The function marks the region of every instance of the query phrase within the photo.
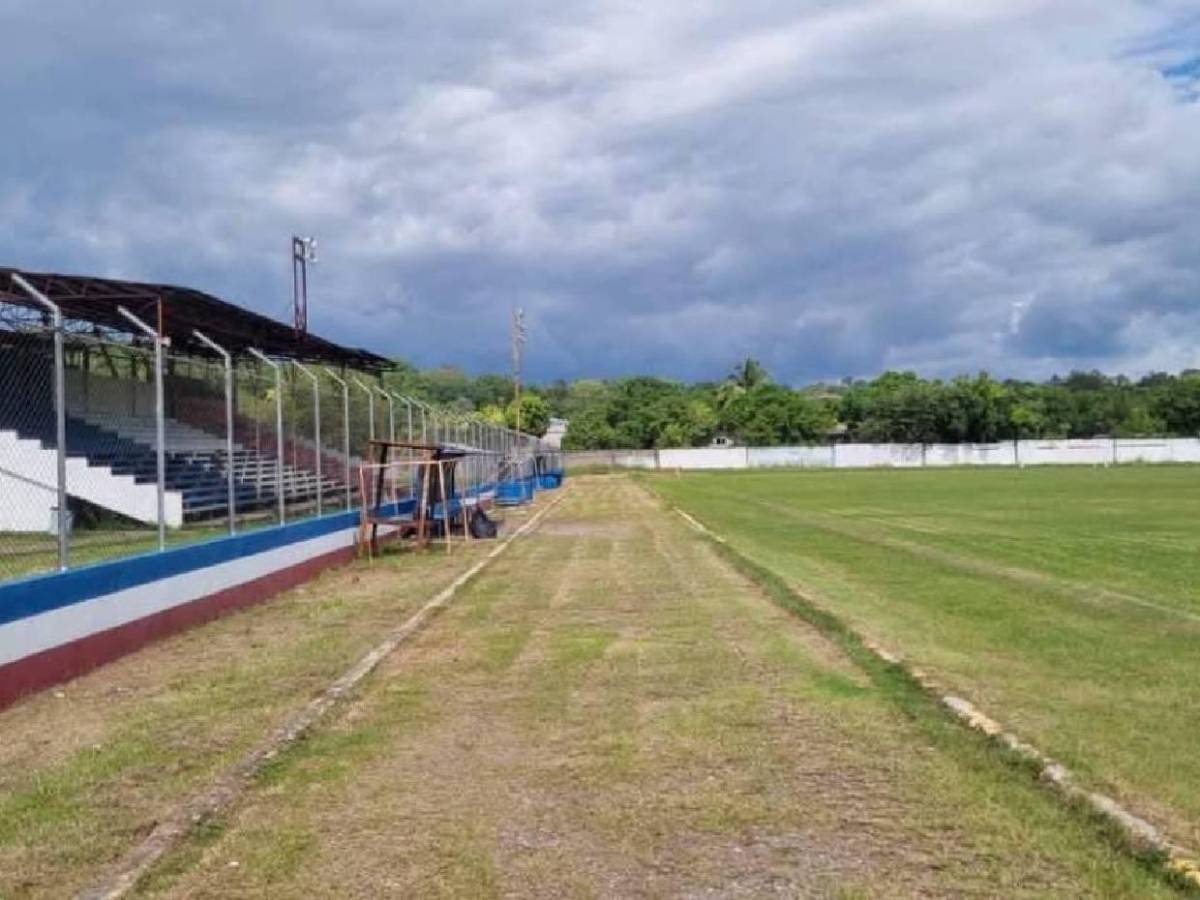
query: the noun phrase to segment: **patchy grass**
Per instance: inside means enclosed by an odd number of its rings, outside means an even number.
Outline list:
[[[1192,752],[1200,720],[1194,697],[1200,665],[1195,649],[1200,633],[1200,533],[1193,525],[1200,484],[1192,467],[1123,467],[1110,469],[1080,469],[723,473],[652,479],[653,488],[721,533],[736,550],[973,701],[1014,730],[1167,830],[1183,844],[1200,847],[1200,756]]]
[[[159,643],[58,688],[33,696],[0,715],[0,897],[62,896],[95,879],[103,867],[131,849],[162,815],[242,756],[379,640],[380,634],[393,627],[492,546],[479,541],[448,556],[441,551],[396,554],[338,569],[268,602]],[[347,731],[317,734],[286,762],[295,771],[285,774],[283,761],[273,765],[264,778],[332,783],[377,749],[387,734],[376,724]],[[419,721],[426,711],[422,686],[398,683],[378,695],[383,720]],[[272,870],[281,878],[307,847],[297,831]],[[195,864],[196,845],[170,863],[181,869]],[[154,877],[169,880],[169,865]],[[200,844],[213,836],[201,828]]]
[[[286,753],[256,785],[225,829],[185,844],[141,884],[144,894],[198,897],[298,896],[610,896],[803,894],[839,897],[972,896],[1172,896],[1171,888],[1106,844],[1093,824],[1061,808],[1038,787],[999,763],[997,750],[947,721],[888,669],[859,667],[843,648],[785,610],[624,477],[580,481],[552,519],[557,526],[519,542],[398,655],[386,661],[341,717]]]

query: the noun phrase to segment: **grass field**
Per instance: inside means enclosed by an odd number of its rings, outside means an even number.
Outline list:
[[[449,608],[391,658],[323,725],[261,772],[229,815],[201,825],[139,884],[139,895],[182,897],[511,896],[1166,897],[1176,892],[1108,843],[1094,824],[1064,809],[988,744],[955,724],[880,667],[861,667],[811,627],[777,605],[631,479],[621,476],[580,480],[544,522],[462,591]],[[400,555],[334,572],[270,603],[181,635],[0,714],[0,896],[62,896],[90,883],[182,798],[201,788],[245,750],[475,557]]]
[[[1192,847],[1200,846],[1200,704],[1196,704],[1200,676],[1200,470],[1192,467],[1145,467],[990,470],[697,473],[680,477],[652,476],[654,488],[730,540],[737,549],[779,574],[860,631],[913,662],[1008,726]]]

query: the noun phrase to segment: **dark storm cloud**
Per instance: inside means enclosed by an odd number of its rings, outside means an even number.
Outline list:
[[[8,118],[0,153],[0,244],[4,263],[188,282],[282,317],[288,306],[287,235],[318,233],[324,259],[313,275],[313,326],[330,336],[429,364],[450,361],[478,370],[505,366],[506,312],[516,302],[528,308],[531,374],[541,377],[653,372],[687,378],[720,377],[737,357],[753,353],[785,380],[869,373],[893,365],[944,373],[987,367],[1004,375],[1038,375],[1079,364],[1136,370],[1194,365],[1200,247],[1200,108],[1190,100],[1200,23],[1183,1],[1008,0],[718,4],[285,2],[180,4],[133,0],[98,13],[95,3],[18,0],[1,10],[0,103]]]

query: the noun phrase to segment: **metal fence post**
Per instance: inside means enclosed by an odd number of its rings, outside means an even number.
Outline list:
[[[375,437],[374,408],[374,393],[370,387],[357,378],[354,378],[355,383],[364,391],[367,396],[368,404],[368,425],[369,439],[374,441]]]
[[[381,387],[377,387],[376,391],[386,399],[388,405],[389,423],[389,441],[395,441],[395,429],[394,400],[392,395]]]
[[[228,514],[229,534],[236,534],[236,512],[234,462],[234,426],[233,399],[233,371],[231,354],[198,330],[193,330],[194,336],[210,349],[221,356],[224,362],[225,388],[227,476]]]
[[[158,547],[161,552],[165,547],[165,403],[163,383],[163,346],[167,341],[148,325],[123,306],[117,306],[118,312],[153,340],[155,353],[155,398],[157,482]]]
[[[58,560],[60,570],[68,569],[69,562],[69,519],[67,507],[66,474],[66,400],[64,338],[63,317],[60,308],[34,287],[19,274],[12,272],[11,279],[33,299],[51,313],[53,326],[54,362],[54,395],[57,451],[56,456],[56,485]]]
[[[296,360],[292,360],[294,366],[309,379],[313,387],[314,407],[315,472],[317,481],[316,510],[317,516],[321,516],[323,512],[322,454],[319,381],[317,375]]]
[[[348,512],[352,507],[351,463],[350,450],[350,429],[349,392],[347,382],[326,366],[326,374],[333,380],[341,386],[343,402],[343,442],[345,473],[345,485],[346,507]]]
[[[410,444],[413,440],[413,426],[412,405],[411,400],[403,395],[397,395],[400,400],[404,403],[406,412],[406,439]]]
[[[255,348],[250,347],[246,350],[256,358],[271,367],[274,371],[276,419],[276,463],[277,467],[276,478],[278,515],[280,525],[286,524],[284,481],[284,463],[282,399],[281,366],[279,362],[271,359]]]
[[[404,437],[410,445],[413,443],[413,403],[407,397],[402,394],[397,394],[395,399],[404,404]]]

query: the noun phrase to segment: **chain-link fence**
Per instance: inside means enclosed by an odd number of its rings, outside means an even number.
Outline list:
[[[169,492],[180,494],[182,528],[176,539],[193,540],[228,533],[236,522],[240,488],[236,469],[237,455],[230,453],[228,407],[226,396],[226,368],[223,361],[187,356],[168,355],[164,374],[165,396],[164,437],[166,461],[166,486]]]
[[[354,508],[359,504],[359,473],[372,439],[481,448],[490,434],[459,412],[440,410],[383,389],[377,377],[251,354],[236,359],[200,335],[210,355],[182,354],[159,342],[150,326],[131,317],[127,334],[76,323],[64,328],[48,301],[45,312],[0,300],[0,581],[23,576]],[[473,497],[498,480],[498,456],[475,453],[461,460],[456,492]],[[389,476],[389,497],[411,498],[418,479],[409,465]],[[405,446],[393,451],[392,459],[416,460],[425,451]]]
[[[279,415],[276,405],[277,391],[275,371],[263,363],[252,361],[241,365],[235,373],[235,440],[244,453],[236,472],[242,487],[236,516],[239,528],[279,523],[281,519],[282,468],[280,464]]]
[[[0,332],[0,380],[5,388],[0,393],[0,575],[4,579],[56,569],[59,565],[58,521],[56,475],[55,365],[52,329],[35,327],[27,332]]]
[[[316,374],[321,416],[320,446],[321,450],[322,474],[329,486],[323,497],[324,510],[331,512],[343,511],[354,506],[357,500],[357,487],[353,470],[355,464],[351,455],[351,445],[347,428],[349,412],[349,387],[323,371],[317,370]]]
[[[156,357],[153,348],[104,338],[73,335],[66,341],[65,370],[67,485],[71,514],[71,563],[79,564],[114,556],[157,549],[159,541],[159,501],[156,411],[157,403]],[[166,529],[182,525],[180,501],[163,490]]]
[[[292,364],[280,371],[284,388],[284,476],[287,519],[292,520],[323,512],[323,501],[326,490],[321,456],[319,452],[319,432],[316,383],[316,376]]]

